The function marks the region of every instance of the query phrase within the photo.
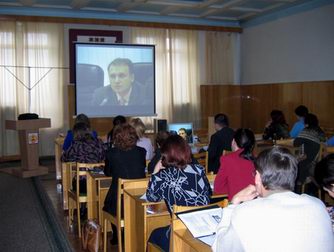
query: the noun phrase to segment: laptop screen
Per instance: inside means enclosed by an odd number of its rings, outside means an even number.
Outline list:
[[[168,131],[172,134],[176,135],[177,134],[184,138],[188,143],[192,144],[193,142],[193,124],[191,123],[172,123],[168,124]]]

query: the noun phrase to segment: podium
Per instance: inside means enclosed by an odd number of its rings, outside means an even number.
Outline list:
[[[46,118],[39,118],[41,119],[25,120],[6,120],[5,125],[6,129],[17,130],[19,138],[21,161],[21,167],[8,168],[5,172],[24,178],[36,176],[43,175],[48,173],[48,168],[39,165],[39,149],[38,145],[39,141],[39,128],[46,128],[51,126],[51,120]]]

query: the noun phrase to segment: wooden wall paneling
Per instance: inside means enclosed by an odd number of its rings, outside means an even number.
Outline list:
[[[213,116],[218,113],[226,113],[229,117],[231,127],[236,128],[240,127],[241,123],[241,114],[240,91],[240,85],[201,85],[200,91],[201,99],[201,113],[202,117],[201,120],[203,128],[208,128],[208,117]]]
[[[242,127],[246,128],[250,128],[255,133],[263,133],[264,126],[269,119],[270,113],[272,109],[273,100],[272,87],[273,86],[265,84],[266,85],[247,85],[241,87],[242,99],[241,103],[242,105]]]
[[[296,121],[297,119],[295,115],[294,111],[296,107],[302,104],[302,84],[300,83],[283,83],[285,84],[279,83],[281,84],[271,84],[272,88],[272,93],[275,98],[273,101],[274,101],[272,105],[272,109],[277,109],[283,111],[286,120],[289,126],[289,129],[291,129],[293,125]],[[269,114],[268,117],[269,119]]]
[[[311,82],[303,84],[302,95],[303,103],[309,108],[310,112],[316,114],[319,120],[320,125],[324,127],[334,127],[334,81],[324,81],[322,82]]]

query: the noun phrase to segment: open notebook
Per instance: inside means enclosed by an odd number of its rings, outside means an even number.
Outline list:
[[[199,239],[207,244],[211,246],[214,240],[216,229],[218,225],[222,218],[223,213],[223,209],[218,206],[209,206],[211,207],[193,210],[179,213],[176,214],[178,218],[182,221],[194,237]]]

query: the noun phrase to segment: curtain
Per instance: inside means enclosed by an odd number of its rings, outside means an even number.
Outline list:
[[[36,113],[43,118],[51,118],[51,128],[41,129],[39,141],[40,155],[54,155],[54,140],[59,129],[63,127],[64,109],[64,84],[63,76],[65,69],[60,69],[64,66],[63,51],[63,25],[59,24],[24,22],[0,22],[0,79],[1,83],[0,88],[0,112],[1,118],[0,131],[0,156],[19,154],[17,132],[5,129],[5,120],[15,120],[19,114],[31,112]]]
[[[209,31],[211,32],[206,32],[206,76],[207,84],[228,84],[239,83],[239,62],[237,57],[239,48],[239,34],[235,33],[219,32]]]
[[[164,118],[171,122],[193,122],[196,129],[200,127],[199,90],[199,61],[198,56],[199,52],[198,41],[198,31],[163,29],[139,28],[131,28],[131,42],[137,44],[154,44],[156,47],[155,56],[156,54],[156,111],[159,118]],[[150,119],[144,119],[147,124]]]

